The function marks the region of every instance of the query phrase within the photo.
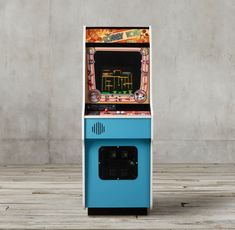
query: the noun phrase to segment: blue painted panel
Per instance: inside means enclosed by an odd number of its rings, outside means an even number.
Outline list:
[[[140,139],[147,138],[145,139],[151,138],[151,119],[149,118],[97,118],[91,119],[93,118],[88,118],[90,119],[85,119],[85,138],[90,139],[100,139],[107,138],[105,139],[115,138],[119,138],[124,139],[122,138]]]
[[[86,163],[85,175],[86,207],[98,207],[102,208],[107,207],[143,207],[150,208],[150,139],[135,140],[118,139],[110,140],[112,139],[94,140],[90,139],[85,142],[86,151],[85,154],[85,165]],[[103,180],[99,178],[98,168],[98,151],[101,146],[135,146],[138,150],[138,177],[134,180]]]

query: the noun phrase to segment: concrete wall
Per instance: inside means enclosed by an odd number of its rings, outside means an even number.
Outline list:
[[[155,116],[155,152],[154,159],[160,162],[235,162],[235,1],[199,0],[190,1],[184,0],[180,1],[166,0],[159,1],[127,0],[85,0],[81,1],[59,0],[0,0],[0,164],[17,163],[75,163],[81,161],[81,140],[82,64],[82,25],[89,25],[127,26],[134,25],[152,25],[154,46],[153,55],[153,100]]]

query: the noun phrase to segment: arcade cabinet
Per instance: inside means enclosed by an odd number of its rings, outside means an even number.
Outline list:
[[[84,90],[83,121],[83,191],[84,205],[88,210],[88,215],[113,214],[121,214],[146,215],[148,210],[152,205],[152,139],[151,72],[151,31],[150,27],[84,27],[84,79],[83,83]]]

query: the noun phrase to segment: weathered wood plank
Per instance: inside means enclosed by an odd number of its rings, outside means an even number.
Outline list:
[[[235,164],[168,164],[154,165],[154,184],[153,182],[154,207],[148,216],[94,217],[88,217],[86,211],[82,207],[82,169],[81,165],[65,165],[10,165],[0,167],[0,228],[3,229],[230,229],[235,228]]]

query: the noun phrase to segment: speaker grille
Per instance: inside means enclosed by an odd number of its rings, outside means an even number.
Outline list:
[[[100,135],[105,132],[105,127],[102,123],[98,122],[96,122],[92,127],[92,132],[98,135]]]

